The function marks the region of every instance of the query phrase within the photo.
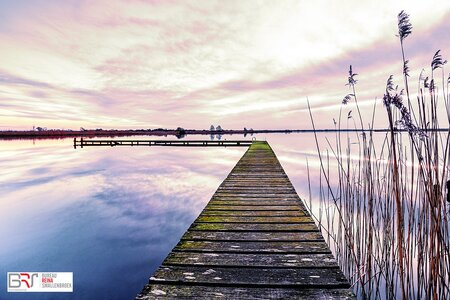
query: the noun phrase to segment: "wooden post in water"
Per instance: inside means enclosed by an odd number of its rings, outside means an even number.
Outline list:
[[[331,252],[268,143],[264,142],[254,142],[217,190],[203,211],[183,236],[180,241],[152,276],[136,299],[146,299],[187,297],[209,299],[213,298],[236,299],[259,299],[263,298],[292,299],[353,299],[354,295],[347,280],[339,268]]]

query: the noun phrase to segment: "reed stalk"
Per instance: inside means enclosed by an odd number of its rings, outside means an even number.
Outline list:
[[[440,122],[438,112],[443,108],[447,110],[446,127],[450,123],[449,94],[450,77],[445,81],[443,66],[446,62],[437,50],[431,62],[431,80],[424,76],[425,69],[419,77],[417,103],[413,105],[410,96],[408,61],[405,56],[404,41],[412,29],[408,15],[402,11],[398,16],[398,25],[403,67],[403,80],[406,92],[407,105],[403,104],[404,91],[394,87],[392,74],[388,79],[383,100],[375,102],[367,135],[357,98],[356,75],[350,65],[348,81],[351,93],[344,97],[335,128],[339,129],[333,140],[325,139],[327,145],[323,146],[317,133],[314,136],[320,164],[319,215],[315,216],[336,256],[343,271],[351,281],[355,292],[360,299],[423,298],[428,299],[450,299],[450,242],[447,195],[447,188],[449,177],[449,151],[450,131],[443,133],[438,131]],[[388,131],[384,136],[370,131],[374,125],[376,110],[382,104],[389,123]],[[354,100],[357,109],[359,122],[354,121],[350,111],[344,124],[345,105]],[[346,126],[358,129],[354,135],[346,132],[345,137],[340,130]],[[435,75],[441,69],[442,89],[436,85]],[[310,208],[315,203],[311,198],[315,197],[313,185],[309,181],[310,197]],[[315,130],[314,119],[308,102],[311,120]],[[338,165],[334,174],[331,168],[332,163]],[[326,157],[322,156],[323,147],[327,149]],[[407,129],[402,134],[398,128]],[[443,101],[438,98],[441,92]],[[330,178],[337,178],[336,183]],[[310,170],[308,164],[308,180]]]

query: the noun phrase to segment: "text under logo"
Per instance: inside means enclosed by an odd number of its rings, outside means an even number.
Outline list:
[[[7,291],[10,292],[73,292],[73,272],[7,272]]]

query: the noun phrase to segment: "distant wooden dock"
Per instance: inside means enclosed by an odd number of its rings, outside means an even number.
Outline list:
[[[182,298],[203,299],[219,298],[230,299],[353,299],[355,295],[351,292],[349,283],[341,271],[317,227],[301,201],[271,148],[266,142],[254,142],[215,193],[203,211],[183,236],[180,241],[152,276],[136,299]]]
[[[80,147],[80,148],[92,146],[104,146],[108,147],[123,146],[158,146],[193,147],[248,147],[252,144],[252,140],[220,140],[216,141],[200,140],[136,140],[127,139],[125,140],[115,139],[107,139],[103,140],[99,139],[79,139],[74,138],[73,143],[74,148]]]

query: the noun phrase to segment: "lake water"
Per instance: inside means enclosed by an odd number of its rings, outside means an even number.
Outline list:
[[[0,242],[0,299],[133,299],[204,207],[220,184],[245,152],[246,148],[116,147],[73,149],[71,139],[54,140],[22,140],[0,141]],[[268,134],[255,137],[269,142],[301,197],[308,197],[306,157],[312,170],[317,170],[318,164],[312,134]],[[6,293],[6,273],[15,271],[46,272],[74,272],[74,293]],[[234,135],[221,137],[228,140],[253,138]],[[209,139],[209,136],[190,136],[186,139]]]

